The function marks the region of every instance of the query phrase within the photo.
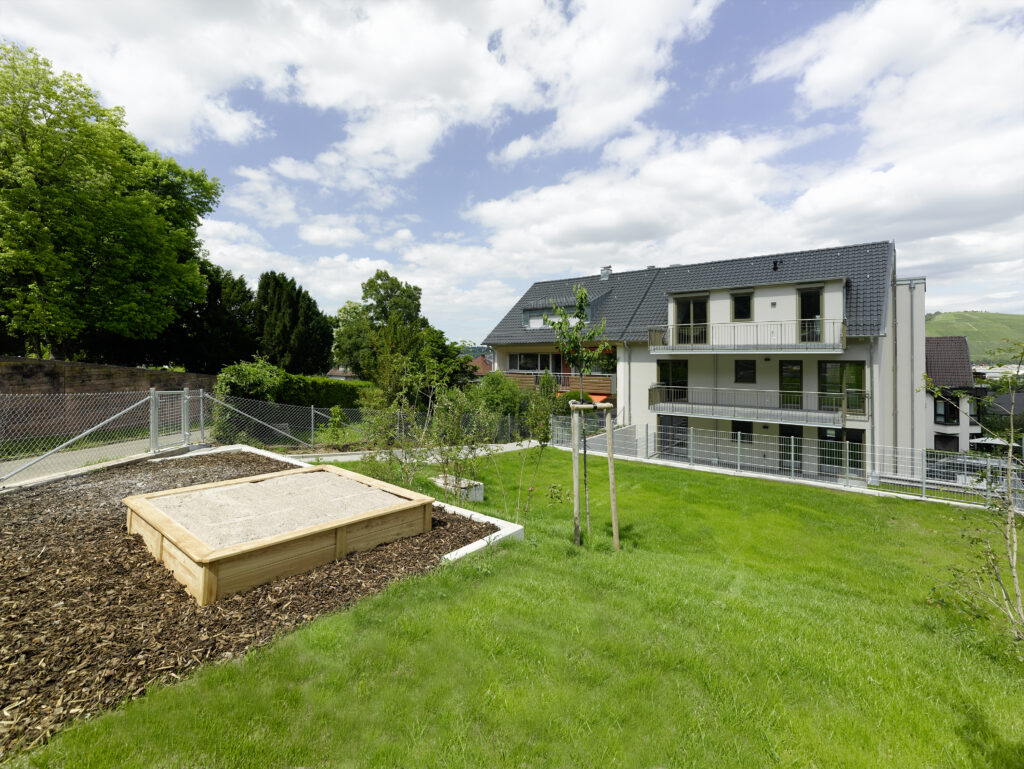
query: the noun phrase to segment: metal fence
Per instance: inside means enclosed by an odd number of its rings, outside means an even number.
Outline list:
[[[685,466],[710,468],[906,494],[925,498],[977,504],[984,504],[1005,488],[1007,468],[1006,459],[996,456],[866,445],[859,443],[705,430],[686,427],[638,428],[634,426],[613,427],[614,453],[619,456],[661,460]],[[603,455],[606,445],[603,423],[587,421],[587,450]],[[570,417],[552,417],[552,445],[569,447],[571,439]],[[1024,466],[1014,461],[1011,483],[1015,506],[1024,509]]]
[[[380,435],[379,411],[289,405],[231,396],[215,396],[202,390],[153,391],[94,394],[37,395],[27,394],[0,394],[0,487],[149,452],[198,443],[245,444],[257,447],[300,451],[316,446],[355,450],[371,448],[370,435]],[[523,421],[504,416],[493,423],[494,442],[515,442],[528,437]],[[411,412],[397,415],[393,428],[407,438],[425,425],[425,414]]]

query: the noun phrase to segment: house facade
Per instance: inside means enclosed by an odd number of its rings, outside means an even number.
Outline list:
[[[694,430],[733,434],[741,442],[765,437],[798,447],[806,439],[864,445],[932,448],[932,433],[922,381],[925,371],[924,278],[895,279],[895,246],[890,241],[616,273],[605,267],[599,275],[535,283],[485,339],[495,350],[495,367],[515,377],[534,376],[547,368],[567,378],[551,329],[544,325],[542,315],[554,305],[570,307],[574,285],[584,285],[590,296],[591,324],[606,319],[605,339],[614,346],[614,375],[583,384],[586,392],[603,380],[609,397],[617,403],[619,424],[657,435],[659,453],[686,451]]]
[[[963,336],[950,337],[930,337],[926,338],[926,370],[931,383],[940,390],[937,397],[931,392],[926,393],[927,411],[932,417],[930,448],[943,451],[968,451],[971,447],[971,441],[982,437],[982,428],[977,422],[977,396],[984,394],[985,390],[975,386],[967,341]]]

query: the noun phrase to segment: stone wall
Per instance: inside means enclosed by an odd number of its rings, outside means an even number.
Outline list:
[[[96,393],[144,391],[154,387],[159,390],[203,389],[212,391],[216,381],[215,375],[185,373],[99,364],[0,356],[0,393],[60,394],[71,393]]]

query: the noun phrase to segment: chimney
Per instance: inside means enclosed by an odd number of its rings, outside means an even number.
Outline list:
[[[600,276],[600,280],[604,281],[608,279],[611,275],[612,269],[610,265],[601,267]]]

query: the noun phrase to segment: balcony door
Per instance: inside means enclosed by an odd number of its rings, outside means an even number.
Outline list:
[[[658,369],[658,383],[665,386],[664,395],[661,402],[678,403],[688,403],[688,369],[687,360],[682,360],[661,360],[657,361]]]
[[[780,408],[799,410],[803,408],[803,362],[799,360],[780,360],[780,367]]]
[[[707,297],[685,297],[675,299],[676,314],[675,344],[686,345],[702,345],[708,343],[708,330]]]
[[[822,292],[820,288],[800,290],[799,295],[800,329],[800,342],[805,343],[821,342],[821,328]]]
[[[863,361],[819,361],[818,368],[819,411],[840,411],[843,407],[843,396],[844,390],[846,395],[846,409],[848,413],[862,414],[866,411],[865,382],[865,366]]]

